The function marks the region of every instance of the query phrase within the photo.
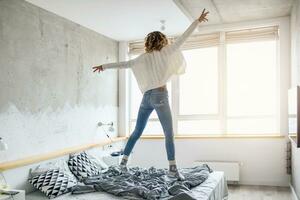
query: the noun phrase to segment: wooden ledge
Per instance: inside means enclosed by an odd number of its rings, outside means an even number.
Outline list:
[[[213,135],[177,135],[176,134],[175,139],[230,139],[234,138],[239,139],[247,139],[251,138],[256,139],[261,139],[280,138],[285,138],[285,136],[283,135],[277,134],[253,135],[233,134],[219,135],[215,135],[211,134]],[[148,135],[144,136],[141,136],[141,139],[163,139],[165,138],[164,135]]]
[[[0,163],[0,172],[3,171],[16,168],[43,161],[48,160],[66,155],[78,152],[97,147],[100,147],[108,145],[114,143],[123,141],[127,139],[126,137],[119,137],[115,138],[112,138],[112,141],[108,140],[103,141],[99,142],[91,143],[86,144],[62,149],[51,152],[38,155],[30,156],[26,158]]]

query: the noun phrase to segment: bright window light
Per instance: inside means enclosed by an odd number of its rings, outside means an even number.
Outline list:
[[[229,134],[272,134],[277,133],[276,125],[276,121],[275,118],[261,118],[263,119],[255,118],[250,118],[248,119],[228,119],[227,124],[227,129]]]
[[[179,121],[178,122],[178,132],[181,134],[193,135],[196,134],[220,134],[220,125],[219,120],[181,120]]]
[[[180,77],[179,84],[179,111],[180,115],[207,114],[218,114],[218,47],[210,47],[209,48],[205,48],[189,50],[183,51],[184,56],[187,64],[186,73]]]
[[[250,42],[234,44],[228,44],[227,47],[227,110],[228,116],[248,116],[271,115],[275,115],[276,109],[276,41],[262,41],[260,42]]]
[[[143,132],[143,135],[163,135],[163,130],[161,125],[159,121],[148,121],[148,122]],[[133,132],[135,128],[136,122],[137,121],[132,121],[130,124],[130,131]]]

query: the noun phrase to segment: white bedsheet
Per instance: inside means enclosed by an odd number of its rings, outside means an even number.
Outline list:
[[[224,175],[224,172],[215,171],[210,174],[207,180],[200,185],[192,189],[193,195],[199,200],[227,200],[228,196],[228,192],[227,185]],[[91,193],[76,195],[71,195],[70,193],[59,197],[55,198],[55,200],[119,200],[124,198],[114,196],[104,192],[93,192],[95,193]],[[26,200],[44,200],[48,199],[46,196],[39,191],[35,191],[35,192],[27,194],[26,196]]]
[[[224,175],[224,172],[223,172],[216,171],[211,173],[207,180],[200,185],[192,189],[193,193],[193,194],[197,199],[202,200],[227,200],[228,198],[228,191],[227,182]]]

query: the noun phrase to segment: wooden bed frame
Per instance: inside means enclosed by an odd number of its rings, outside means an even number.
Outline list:
[[[117,138],[112,138],[112,140],[107,140],[98,142],[90,143],[82,145],[71,147],[66,148],[50,152],[37,155],[30,156],[22,159],[0,163],[0,172],[28,165],[55,158],[70,154],[70,153],[74,153],[78,152],[97,147],[101,147],[109,145],[113,143],[124,141],[128,138],[126,137],[115,137]]]

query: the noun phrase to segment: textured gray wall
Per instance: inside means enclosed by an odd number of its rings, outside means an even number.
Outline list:
[[[96,139],[104,138],[103,131],[96,126],[97,122],[102,121],[106,122],[113,121],[117,126],[117,115],[118,79],[116,70],[109,70],[100,75],[92,73],[91,69],[92,65],[116,61],[118,56],[118,42],[108,38],[22,0],[0,0],[0,134],[9,146],[9,150],[5,152],[0,152],[0,162],[21,158],[31,155],[51,151],[65,147],[90,142]]]

